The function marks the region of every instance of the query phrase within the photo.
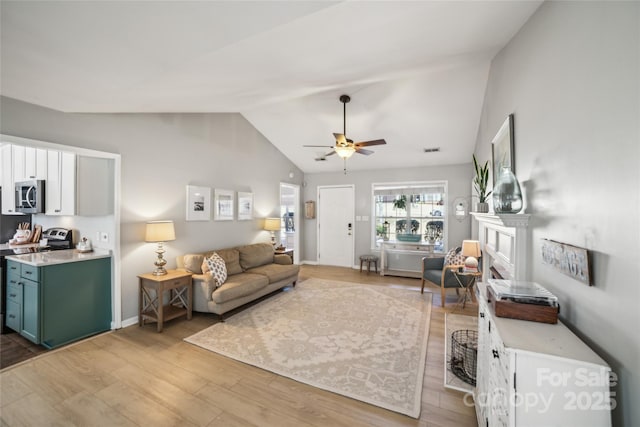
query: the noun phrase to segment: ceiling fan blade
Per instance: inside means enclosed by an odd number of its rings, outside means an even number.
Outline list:
[[[361,148],[357,148],[356,146],[356,153],[367,155],[373,154],[374,152],[370,150],[368,150]]]
[[[328,148],[333,148],[333,146],[323,145],[303,145],[303,147],[311,147]]]
[[[345,135],[344,134],[334,133],[333,134],[336,140],[336,143],[343,145],[347,145],[348,141]]]
[[[316,161],[320,160],[324,160],[328,156],[336,154],[336,152],[337,151],[333,150],[332,151],[323,155],[322,156],[315,159]]]
[[[375,140],[360,142],[358,142],[354,144],[356,147],[360,147],[378,145],[385,145],[386,143],[387,142],[383,139],[377,139],[379,140]]]

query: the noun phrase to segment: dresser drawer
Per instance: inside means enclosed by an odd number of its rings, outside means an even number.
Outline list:
[[[21,264],[21,277],[31,280],[36,281],[38,281],[39,277],[39,268],[37,267],[25,264]]]
[[[21,269],[21,264],[17,262],[9,260],[7,262],[7,274],[15,274],[20,277]]]
[[[22,289],[17,280],[13,279],[8,281],[7,286],[7,302],[11,301],[18,304],[22,304]]]

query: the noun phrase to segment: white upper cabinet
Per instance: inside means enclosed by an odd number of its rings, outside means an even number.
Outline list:
[[[75,215],[75,197],[76,193],[75,182],[76,175],[75,154],[71,153],[52,150],[48,150],[47,155],[47,178],[45,186],[46,190],[46,215]]]
[[[46,149],[30,147],[24,147],[25,153],[24,157],[25,161],[24,166],[24,176],[25,180],[37,179],[38,180],[47,180],[47,151]]]

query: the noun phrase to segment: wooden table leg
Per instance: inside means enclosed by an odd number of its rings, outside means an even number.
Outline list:
[[[157,327],[157,332],[162,332],[163,328],[163,323],[164,315],[163,310],[164,306],[163,299],[164,290],[163,285],[159,283],[156,290],[157,294],[157,302],[158,306],[157,308],[158,312]]]

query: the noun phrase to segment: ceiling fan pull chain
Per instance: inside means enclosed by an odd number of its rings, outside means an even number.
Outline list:
[[[344,172],[345,176],[347,174],[346,163],[347,159],[345,158],[343,158],[344,162]]]

